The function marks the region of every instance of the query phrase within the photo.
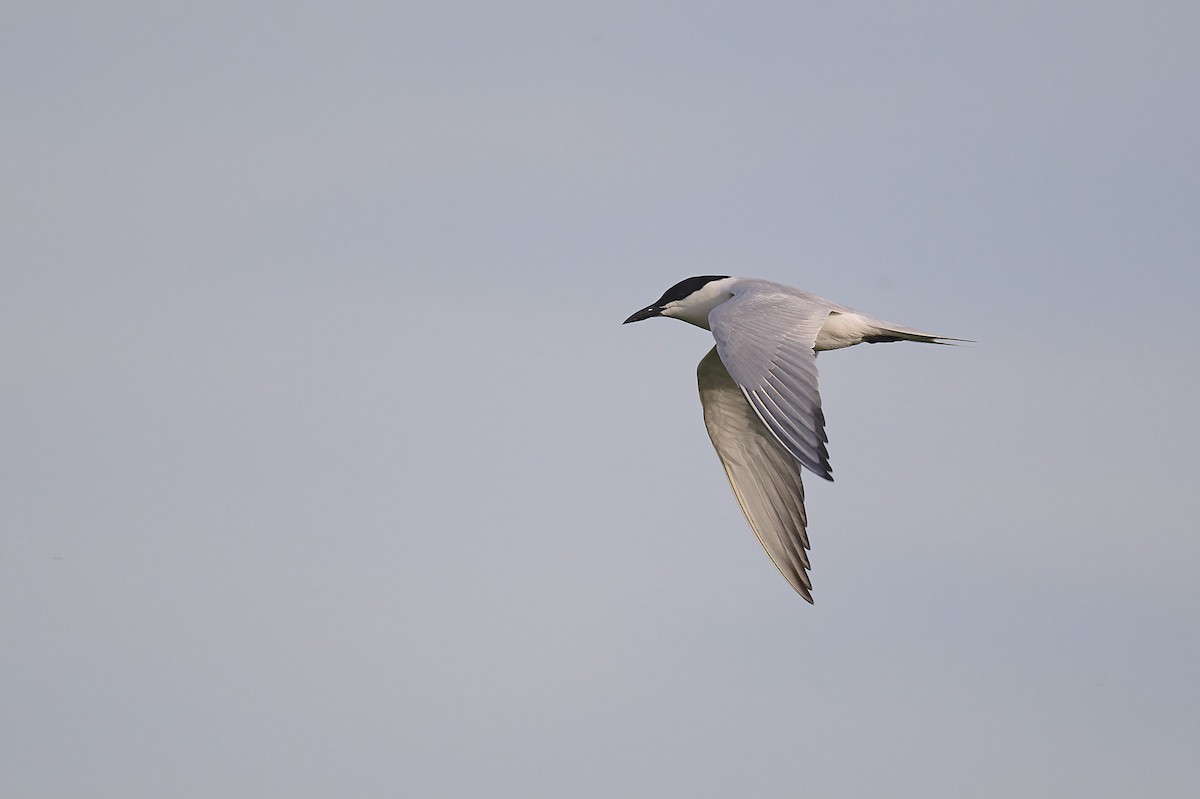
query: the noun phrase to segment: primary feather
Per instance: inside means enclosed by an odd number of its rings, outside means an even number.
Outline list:
[[[806,571],[809,567],[804,490],[799,466],[789,452],[763,425],[746,400],[741,389],[730,375],[714,347],[700,362],[697,372],[705,425],[737,499],[753,531],[778,570],[804,599],[812,603],[811,584]]]

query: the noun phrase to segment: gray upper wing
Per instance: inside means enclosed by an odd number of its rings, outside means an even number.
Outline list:
[[[811,603],[811,583],[807,573],[809,566],[803,486],[797,462],[764,425],[726,369],[715,347],[698,365],[698,381],[706,427],[738,501],[753,531],[778,569],[801,596]]]
[[[840,306],[824,303],[813,296],[779,290],[767,282],[756,282],[712,310],[709,321],[720,359],[760,419],[792,456],[819,476],[832,481],[826,443],[825,422],[820,402],[814,342],[829,313]]]

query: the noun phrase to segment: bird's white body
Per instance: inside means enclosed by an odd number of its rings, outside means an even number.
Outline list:
[[[773,298],[780,309],[800,310],[813,315],[822,315],[824,320],[813,343],[814,351],[825,351],[843,348],[868,341],[872,336],[897,336],[904,339],[904,334],[915,334],[914,340],[938,338],[867,316],[851,309],[809,293],[784,285],[763,280],[733,277],[725,277],[711,282],[686,298],[670,303],[663,308],[661,315],[676,318],[707,330],[711,330],[710,314],[719,306],[738,295],[755,294]]]
[[[828,314],[814,342],[814,351],[826,351],[848,347],[864,342],[870,335],[882,335],[884,331],[875,320],[853,311],[846,310]]]
[[[657,302],[633,314],[626,323],[657,316],[673,317],[711,331],[717,344],[698,366],[698,380],[706,427],[744,514],[769,556],[799,594],[811,602],[804,490],[800,475],[800,465],[832,481],[817,379],[816,352],[844,348],[857,344],[905,340],[929,343],[955,341],[880,320],[789,286],[756,279],[722,276],[691,277],[668,290]]]

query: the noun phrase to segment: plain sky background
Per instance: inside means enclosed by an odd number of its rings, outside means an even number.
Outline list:
[[[1200,795],[1200,623],[1196,309],[1200,299],[1200,6],[1193,2],[831,3],[18,2],[0,11],[0,369],[3,502],[0,511],[0,797],[178,797],[1192,797]],[[808,479],[816,606],[806,605],[776,572],[745,524],[702,426],[693,370],[712,338],[679,322],[619,323],[682,277],[711,273],[769,277],[906,325],[979,341],[974,347],[864,346],[820,358],[836,484]]]

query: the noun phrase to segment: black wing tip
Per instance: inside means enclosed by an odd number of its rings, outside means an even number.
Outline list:
[[[815,467],[797,458],[799,462],[815,475],[829,482],[834,482],[834,478],[831,465],[826,461],[821,462]]]
[[[791,586],[800,597],[810,604],[814,604],[814,600],[812,596],[812,583],[808,573],[807,557],[805,563],[804,567],[800,569],[796,569],[790,574],[785,573],[785,576]],[[803,549],[808,550],[807,545]]]

